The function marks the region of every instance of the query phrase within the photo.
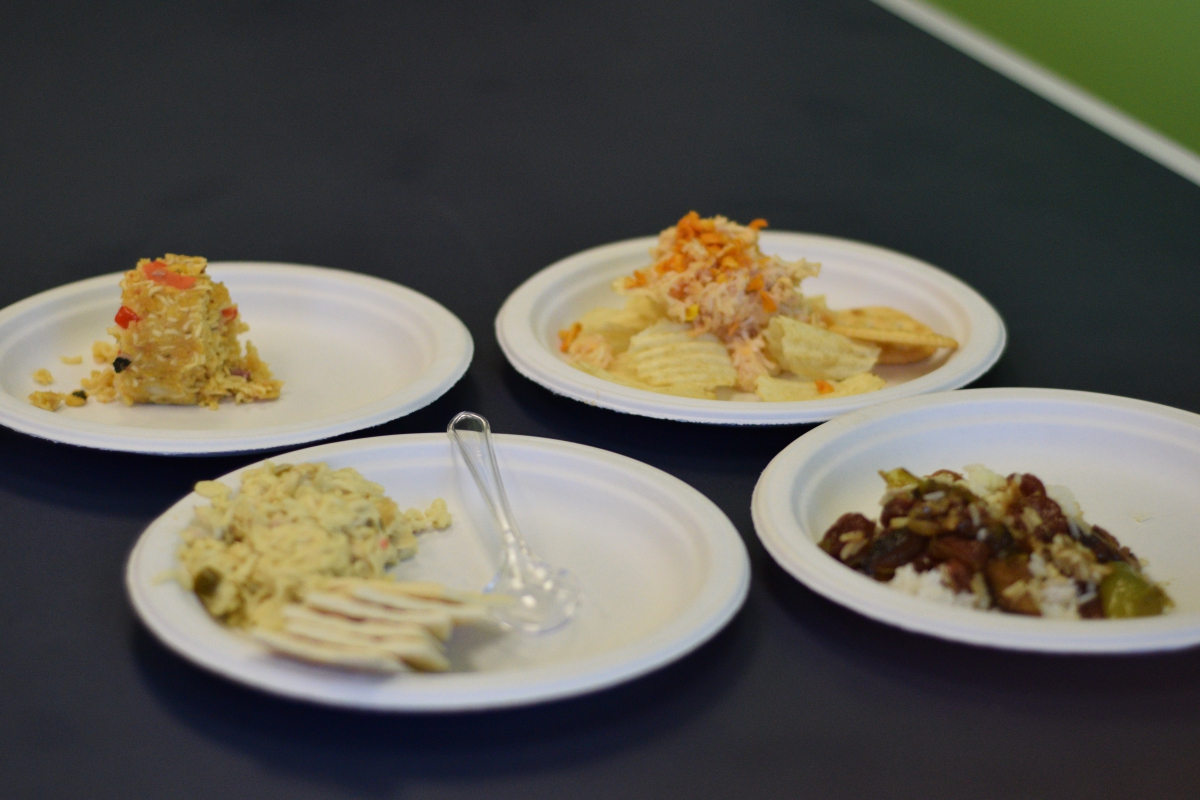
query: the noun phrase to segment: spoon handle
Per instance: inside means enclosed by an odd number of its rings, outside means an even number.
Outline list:
[[[485,418],[477,414],[465,411],[456,415],[448,425],[447,432],[460,451],[496,522],[507,551],[514,547],[524,551],[528,549],[516,525],[503,484],[494,450],[489,423]]]

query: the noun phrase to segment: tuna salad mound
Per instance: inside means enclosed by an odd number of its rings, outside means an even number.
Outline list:
[[[818,543],[823,551],[855,570],[906,593],[941,603],[1025,615],[1068,619],[1121,618],[1160,615],[1173,605],[1164,590],[1145,575],[1138,557],[1103,528],[1087,523],[1074,497],[1065,487],[1046,486],[1035,475],[1015,473],[1005,478],[979,465],[970,465],[961,474],[944,469],[920,478],[900,467],[880,474],[887,484],[878,523],[858,513],[843,514]]]

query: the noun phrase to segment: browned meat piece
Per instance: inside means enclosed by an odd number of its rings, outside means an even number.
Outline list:
[[[924,553],[928,540],[905,529],[887,532],[875,540],[867,552],[859,569],[877,580],[888,581],[894,577],[896,569],[912,561]]]
[[[955,591],[962,592],[970,589],[971,582],[974,572],[968,565],[958,559],[955,559],[944,562],[945,573]]]
[[[919,556],[909,563],[917,572],[924,572],[937,566],[938,562],[931,557],[926,552]]]
[[[1104,618],[1104,612],[1103,601],[1098,592],[1097,595],[1087,602],[1079,604],[1078,611],[1081,618],[1090,619],[1095,619]]]
[[[1019,484],[1020,497],[1018,506],[1012,510],[1019,516],[1022,506],[1027,506],[1035,511],[1041,520],[1040,524],[1028,532],[1044,542],[1050,542],[1057,534],[1069,534],[1069,524],[1059,505],[1047,495],[1043,484],[1035,475],[1023,474]]]
[[[861,561],[861,557],[857,559],[851,557],[864,551],[874,535],[876,527],[874,522],[859,513],[846,513],[841,516],[827,531],[819,544],[820,548],[829,554],[847,563]],[[842,558],[843,551],[847,551],[846,545],[856,541],[865,542],[862,547],[850,547],[846,558]]]
[[[1024,555],[1013,555],[1003,559],[993,559],[985,565],[984,574],[996,604],[1002,609],[1009,612],[1036,616],[1040,616],[1040,610],[1035,600],[1030,593],[1019,591],[1018,584],[1025,585],[1033,577],[1028,568],[1028,557]]]
[[[1038,494],[1045,495],[1045,490],[1044,485],[1038,477],[1027,473],[1020,476],[1020,480],[1019,487],[1021,494],[1028,497]],[[1009,476],[1010,483],[1015,475]]]
[[[880,520],[881,525],[886,529],[891,519],[895,517],[900,517],[907,516],[915,501],[913,494],[910,492],[904,492],[895,496],[884,505],[881,515]]]
[[[1099,526],[1092,526],[1091,534],[1081,533],[1080,542],[1095,553],[1099,562],[1123,561],[1140,570],[1140,562],[1128,547],[1121,546],[1115,537]]]
[[[992,549],[988,544],[972,539],[964,539],[952,536],[940,536],[930,542],[927,552],[929,556],[938,561],[947,561],[956,560],[961,562],[970,569],[972,574],[983,570],[987,562],[992,556]]]
[[[1032,545],[1027,537],[1015,538],[1009,529],[1000,522],[987,526],[984,542],[988,544],[997,558],[1004,558],[1014,554],[1029,554],[1032,550]]]

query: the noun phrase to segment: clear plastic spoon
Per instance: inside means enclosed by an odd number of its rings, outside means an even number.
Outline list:
[[[513,596],[515,602],[494,607],[493,612],[501,625],[531,633],[538,633],[556,628],[569,620],[578,608],[580,593],[575,579],[567,570],[553,567],[539,558],[531,551],[516,525],[503,485],[492,442],[490,426],[486,418],[471,412],[461,412],[453,418],[447,427],[447,433],[461,453],[490,509],[500,532],[502,548],[500,569],[483,591]]]

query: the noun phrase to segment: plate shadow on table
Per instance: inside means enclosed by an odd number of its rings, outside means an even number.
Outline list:
[[[771,560],[757,574],[772,599],[803,630],[833,654],[860,669],[901,683],[916,693],[926,692],[968,704],[995,703],[1000,697],[1006,707],[1019,706],[1034,709],[1060,708],[1075,713],[1108,717],[1118,714],[1160,720],[1173,718],[1185,723],[1200,714],[1200,690],[1194,677],[1200,673],[1200,647],[1165,653],[1129,655],[1071,655],[1019,652],[957,643],[906,631],[866,618],[813,592]]]
[[[502,377],[508,391],[522,409],[562,438],[627,455],[673,473],[684,470],[697,470],[719,474],[753,474],[754,481],[775,455],[802,434],[814,428],[813,424],[773,426],[727,426],[665,420],[628,414],[594,406],[556,394],[526,378],[507,364]]]
[[[480,389],[467,374],[441,397],[426,406],[400,418],[372,427],[309,443],[285,448],[290,451],[332,443],[372,437],[425,433],[444,433],[449,422],[459,411],[479,405]]]
[[[224,455],[202,458],[150,455],[91,449],[48,441],[0,427],[0,487],[37,501],[93,513],[143,517],[148,522],[190,491],[196,481],[213,478],[258,459],[261,455]]]
[[[395,434],[442,431],[452,415],[477,399],[474,385],[463,380],[431,405],[404,417],[376,427],[310,443],[245,453],[204,456],[164,456],[93,449],[49,441],[0,427],[0,487],[41,502],[96,513],[141,517],[147,523],[191,490],[196,481],[212,479],[252,463],[298,449],[350,439]]]
[[[148,691],[177,722],[216,744],[248,754],[272,772],[334,786],[366,796],[392,796],[408,781],[485,781],[494,776],[532,774],[595,762],[624,751],[636,751],[709,713],[747,669],[759,625],[743,611],[722,632],[680,661],[624,684],[579,697],[512,709],[446,714],[370,712],[340,709],[280,698],[225,680],[182,659],[163,646],[139,624],[131,630],[130,644],[135,664]]]

